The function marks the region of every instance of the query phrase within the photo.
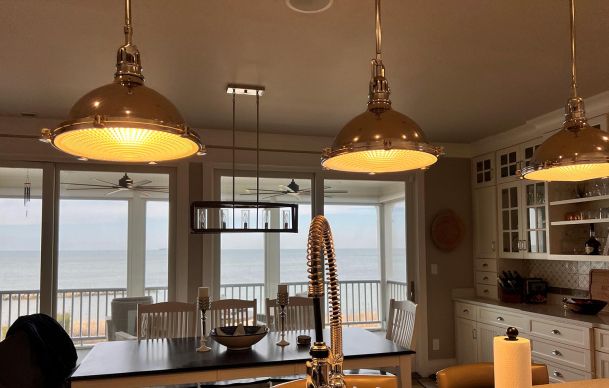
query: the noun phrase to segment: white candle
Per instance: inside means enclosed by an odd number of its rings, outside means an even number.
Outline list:
[[[288,292],[288,285],[286,284],[279,284],[278,287],[278,294],[281,293],[287,294]]]
[[[199,287],[198,290],[198,297],[201,298],[209,297],[209,288],[207,287]]]

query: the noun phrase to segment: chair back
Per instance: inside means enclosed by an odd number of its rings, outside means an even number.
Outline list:
[[[492,388],[494,385],[494,367],[493,363],[477,363],[473,364],[468,364],[452,366],[439,371],[436,373],[438,388]],[[549,377],[547,368],[545,364],[532,364],[532,385],[540,385],[549,384]]]
[[[386,338],[400,346],[413,350],[415,349],[415,341],[413,341],[416,325],[416,315],[417,305],[410,301],[397,301],[391,298],[389,306],[389,314],[387,324],[387,329]]]
[[[236,326],[241,323],[245,326],[252,325],[256,325],[257,319],[257,300],[225,299],[213,301],[212,300],[208,316],[210,324],[207,328],[207,331],[217,327],[228,326]]]
[[[285,308],[286,315],[285,330],[306,330],[315,328],[314,322],[313,299],[306,297],[295,296],[293,297],[289,297],[289,303]],[[266,309],[267,325],[270,330],[278,331],[281,329],[280,316],[281,309],[276,299],[270,299],[266,298]]]
[[[152,304],[140,304],[137,308],[137,339],[146,339],[176,338],[193,337],[196,335],[197,321],[197,311],[195,303],[169,302]]]
[[[137,331],[136,329],[137,323],[137,308],[138,304],[152,304],[153,302],[152,296],[142,296],[140,297],[134,297],[114,298],[111,302],[111,314],[114,330],[120,332],[124,332],[135,336]]]

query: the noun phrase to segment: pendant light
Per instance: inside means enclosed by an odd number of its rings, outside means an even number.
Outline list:
[[[69,112],[69,118],[53,130],[43,129],[42,133],[43,139],[62,151],[75,156],[82,160],[90,159],[119,162],[147,162],[153,164],[157,162],[183,158],[196,154],[205,154],[205,149],[196,133],[188,127],[176,107],[164,96],[152,89],[144,86],[144,79],[138,48],[132,43],[131,0],[125,0],[125,43],[118,51],[114,82],[93,90],[79,99]]]
[[[524,178],[532,180],[553,181],[581,181],[609,176],[609,134],[588,124],[585,112],[583,99],[577,94],[576,63],[575,5],[574,0],[570,0],[570,27],[571,49],[571,96],[566,104],[565,113],[565,120],[561,130],[544,141],[534,153],[529,165],[524,168],[521,173]]]
[[[335,139],[332,147],[324,149],[322,156],[322,166],[327,169],[351,172],[381,173],[405,171],[425,168],[435,163],[443,151],[441,147],[437,147],[429,144],[419,126],[411,118],[391,109],[390,92],[382,60],[381,45],[381,7],[380,0],[375,0],[376,50],[376,57],[371,61],[372,69],[372,77],[369,87],[369,97],[367,110],[347,123]]]

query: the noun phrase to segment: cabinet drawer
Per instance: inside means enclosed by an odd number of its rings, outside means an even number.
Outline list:
[[[532,319],[531,322],[531,334],[541,338],[549,340],[558,343],[572,345],[585,348],[590,350],[591,328],[579,327],[572,325]],[[607,339],[609,341],[609,331]]]
[[[567,366],[588,372],[592,371],[592,362],[591,364],[592,352],[588,349],[584,349],[567,345],[559,344],[555,342],[547,342],[532,335],[531,338],[532,355],[550,360],[555,363]]]
[[[469,304],[461,302],[455,302],[455,313],[456,317],[465,318],[465,319],[474,320],[476,319],[476,306],[474,305]]]
[[[602,352],[609,353],[609,330],[599,329],[595,328],[594,331],[594,344],[595,342],[594,350]]]
[[[560,383],[573,381],[592,379],[592,373],[566,367],[559,364],[554,363],[550,360],[545,359],[536,357],[533,357],[533,362],[535,363],[546,364],[548,370],[549,378],[551,383]]]
[[[497,264],[496,259],[475,259],[474,269],[478,271],[483,271],[496,272],[497,270]]]
[[[476,295],[483,298],[488,298],[496,300],[498,300],[498,293],[497,286],[493,285],[477,284],[476,287]]]
[[[478,321],[504,327],[512,326],[523,332],[529,332],[530,329],[529,324],[529,319],[525,316],[509,312],[486,308],[478,308]]]
[[[475,275],[476,281],[476,283],[490,285],[496,285],[497,283],[497,274],[496,272],[476,271]]]

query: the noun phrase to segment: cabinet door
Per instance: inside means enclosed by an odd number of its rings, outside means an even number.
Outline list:
[[[477,352],[478,362],[493,362],[494,357],[493,353],[493,349],[494,337],[499,336],[505,336],[505,328],[489,324],[477,323]]]
[[[609,354],[597,351],[595,354],[596,365],[595,366],[596,378],[609,378]]]
[[[519,164],[521,160],[520,153],[520,146],[516,146],[497,151],[496,157],[497,169],[497,183],[517,180],[518,178]]]
[[[477,350],[476,337],[477,333],[476,328],[476,322],[474,321],[462,318],[455,318],[455,324],[456,346],[457,360],[458,364],[462,364],[477,363]]]
[[[523,237],[525,250],[524,255],[525,258],[539,259],[547,257],[547,223],[546,200],[546,184],[543,182],[532,182],[522,181],[522,196],[521,203],[524,203],[522,216],[523,222]]]
[[[495,184],[495,153],[490,153],[472,159],[472,177],[473,181],[472,183],[474,187],[483,187]]]
[[[499,246],[499,257],[506,258],[523,258],[523,244],[520,232],[521,197],[520,192],[522,187],[520,181],[499,185],[498,188],[498,214]]]
[[[543,141],[542,137],[528,142],[522,145],[521,148],[522,159],[521,163],[520,168],[528,167],[535,151],[540,146]]]
[[[497,258],[497,212],[496,201],[497,199],[495,186],[473,189],[474,236],[474,251],[476,258]]]

